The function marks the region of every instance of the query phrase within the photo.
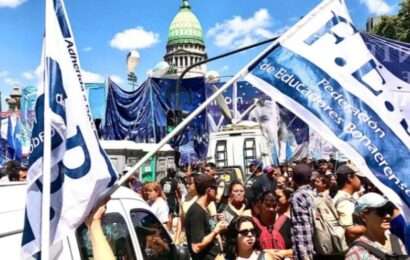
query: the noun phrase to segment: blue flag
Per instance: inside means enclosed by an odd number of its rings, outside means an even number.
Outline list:
[[[11,118],[11,116],[8,117],[7,130],[7,157],[10,159],[15,159],[15,152],[16,154],[15,147],[15,142],[13,130],[13,124]]]
[[[360,34],[353,25],[344,2],[339,0],[329,0],[323,2],[283,35],[248,67],[248,73],[245,79],[302,119],[314,130],[351,160],[393,203],[401,209],[406,220],[410,225],[410,148],[410,132],[409,123],[403,115],[394,99],[393,89],[399,86],[408,89],[410,84],[388,70],[369,50]],[[399,65],[391,67],[398,69]]]

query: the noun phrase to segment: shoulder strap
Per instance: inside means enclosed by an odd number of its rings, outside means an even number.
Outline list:
[[[253,220],[256,225],[259,229],[261,232],[264,228],[261,224],[259,220],[255,217],[252,217]]]
[[[393,255],[403,255],[403,254],[399,240],[399,238],[393,234],[390,234],[390,241],[392,249]]]
[[[351,246],[351,247],[356,246],[362,247],[362,248],[366,249],[369,253],[382,260],[387,260],[387,256],[384,252],[379,249],[372,246],[362,241],[354,241]]]
[[[279,232],[286,221],[287,220],[287,216],[284,214],[283,214],[275,221],[274,225],[274,229]]]
[[[265,260],[265,253],[266,252],[260,251],[259,256],[258,254],[257,260]]]

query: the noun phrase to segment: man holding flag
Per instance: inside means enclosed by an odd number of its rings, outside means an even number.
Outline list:
[[[36,117],[31,142],[31,153],[29,161],[29,168],[25,223],[22,245],[23,259],[33,259],[41,255],[41,259],[57,259],[61,248],[61,241],[69,231],[77,228],[85,219],[104,193],[115,183],[117,176],[99,143],[93,127],[87,100],[84,90],[78,54],[64,5],[63,0],[46,0],[45,39],[44,37],[42,62],[43,72],[43,83],[40,89],[36,105]],[[39,205],[42,205],[42,210],[39,214]]]

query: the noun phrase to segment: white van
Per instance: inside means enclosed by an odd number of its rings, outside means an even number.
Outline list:
[[[272,163],[271,150],[270,150],[267,138],[265,137],[259,124],[254,122],[247,121],[243,121],[237,124],[225,126],[221,131],[215,132],[210,134],[209,140],[207,160],[215,163],[217,167],[241,166],[245,173],[248,173],[248,166],[251,161],[257,159],[262,161],[264,165],[269,165]]]
[[[186,259],[187,252],[182,249],[177,249],[168,233],[163,226],[152,213],[146,203],[139,195],[124,187],[122,187],[114,193],[107,205],[107,210],[102,222],[104,231],[109,242],[117,259],[123,260],[144,259]],[[11,184],[0,185],[0,245],[1,259],[10,260],[21,259],[21,242],[23,229],[26,189],[26,185],[23,183]],[[93,259],[91,245],[88,239],[87,228],[83,225],[76,230],[69,234],[67,238],[63,241],[63,251],[60,259],[75,260]]]
[[[100,143],[108,155],[113,165],[116,169],[118,173],[122,173],[126,167],[132,167],[146,154],[152,151],[156,148],[157,144],[151,143],[138,143],[128,140],[122,140],[118,141],[114,140],[101,140]],[[166,171],[169,167],[176,170],[175,159],[175,150],[168,144],[166,144],[149,160],[140,168],[140,178],[143,182],[158,181],[166,176]]]

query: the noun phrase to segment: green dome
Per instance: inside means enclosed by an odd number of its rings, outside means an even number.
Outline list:
[[[192,13],[191,8],[187,0],[183,0],[179,11],[171,23],[169,30],[168,37],[168,45],[188,43],[195,44],[200,44],[204,45],[202,28],[200,23],[196,16]]]

